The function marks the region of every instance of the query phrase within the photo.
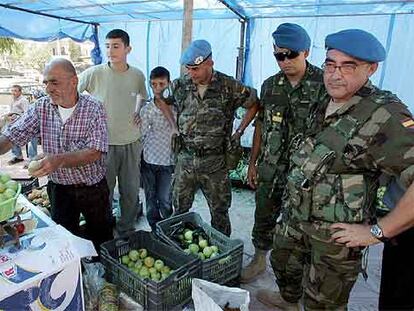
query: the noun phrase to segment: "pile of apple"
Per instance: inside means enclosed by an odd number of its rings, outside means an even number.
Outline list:
[[[219,251],[218,246],[214,245],[210,245],[208,237],[202,229],[203,228],[198,228],[195,230],[191,230],[187,228],[183,230],[183,234],[179,234],[178,237],[181,246],[186,254],[191,254],[197,256],[202,260],[212,259],[219,255]]]
[[[0,173],[0,203],[1,203],[11,198],[15,197],[16,193],[18,189],[18,183],[15,181],[10,179],[12,178],[7,174],[2,173],[1,175]]]
[[[144,248],[138,250],[134,249],[130,250],[128,254],[121,257],[120,260],[121,263],[126,266],[141,279],[150,279],[156,282],[162,281],[168,277],[173,271],[171,268],[164,264],[164,262],[160,259],[155,259],[151,256],[149,256],[148,251]]]

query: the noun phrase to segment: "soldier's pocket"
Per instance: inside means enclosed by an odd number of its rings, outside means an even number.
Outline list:
[[[363,175],[347,175],[343,174],[345,175],[341,175],[342,182],[343,198],[344,203],[337,207],[336,215],[337,221],[353,223],[355,222],[358,223],[363,221],[363,209],[364,199],[366,187]],[[343,210],[339,210],[341,206]]]

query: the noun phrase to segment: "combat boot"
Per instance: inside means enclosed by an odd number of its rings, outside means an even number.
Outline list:
[[[276,307],[281,310],[290,311],[299,311],[301,310],[300,305],[299,303],[292,303],[285,301],[282,297],[279,292],[269,290],[265,289],[261,289],[257,291],[256,296],[257,300],[266,305],[270,307]]]
[[[256,248],[255,253],[251,262],[242,270],[241,274],[241,278],[240,282],[243,283],[247,283],[251,282],[254,278],[266,270],[266,256],[268,251]]]

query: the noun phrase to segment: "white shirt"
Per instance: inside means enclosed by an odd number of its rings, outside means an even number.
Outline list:
[[[65,108],[58,105],[58,109],[63,122],[64,123],[69,119],[76,107],[76,105],[70,108]]]
[[[22,114],[28,109],[29,103],[27,99],[24,96],[20,95],[16,100],[13,96],[12,102],[10,104],[10,113],[13,113]]]

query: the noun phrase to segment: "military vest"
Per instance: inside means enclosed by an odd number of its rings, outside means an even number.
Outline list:
[[[299,133],[304,133],[307,127],[306,122],[313,107],[320,101],[321,91],[323,88],[323,75],[322,70],[308,63],[307,64],[307,71],[299,86],[295,88],[291,87],[288,80],[285,75],[281,72],[265,81],[262,88],[261,101],[264,108],[263,117],[261,153],[259,157],[259,164],[264,163],[271,165],[275,171],[283,165],[287,168],[289,162],[287,153],[291,139]],[[275,173],[274,171],[268,171],[269,178],[273,178]],[[261,176],[265,179],[268,178]]]
[[[225,83],[226,81],[217,72],[217,80],[213,81],[206,91],[202,100],[198,95],[197,87],[188,80],[178,80],[174,90],[174,95],[178,110],[178,126],[185,145],[196,148],[213,149],[224,148],[226,138],[231,130],[229,124],[233,119],[233,113],[231,99],[231,87]]]
[[[356,135],[361,128],[370,118],[375,110],[381,106],[390,102],[394,95],[388,92],[380,91],[375,88],[370,96],[363,96],[360,101],[333,122],[311,135],[302,140],[297,150],[291,155],[291,169],[288,177],[287,188],[288,194],[287,201],[288,213],[296,219],[304,221],[318,220],[328,222],[358,223],[374,218],[374,206],[378,184],[378,171],[373,164],[362,163],[357,157],[366,151],[358,142]]]

